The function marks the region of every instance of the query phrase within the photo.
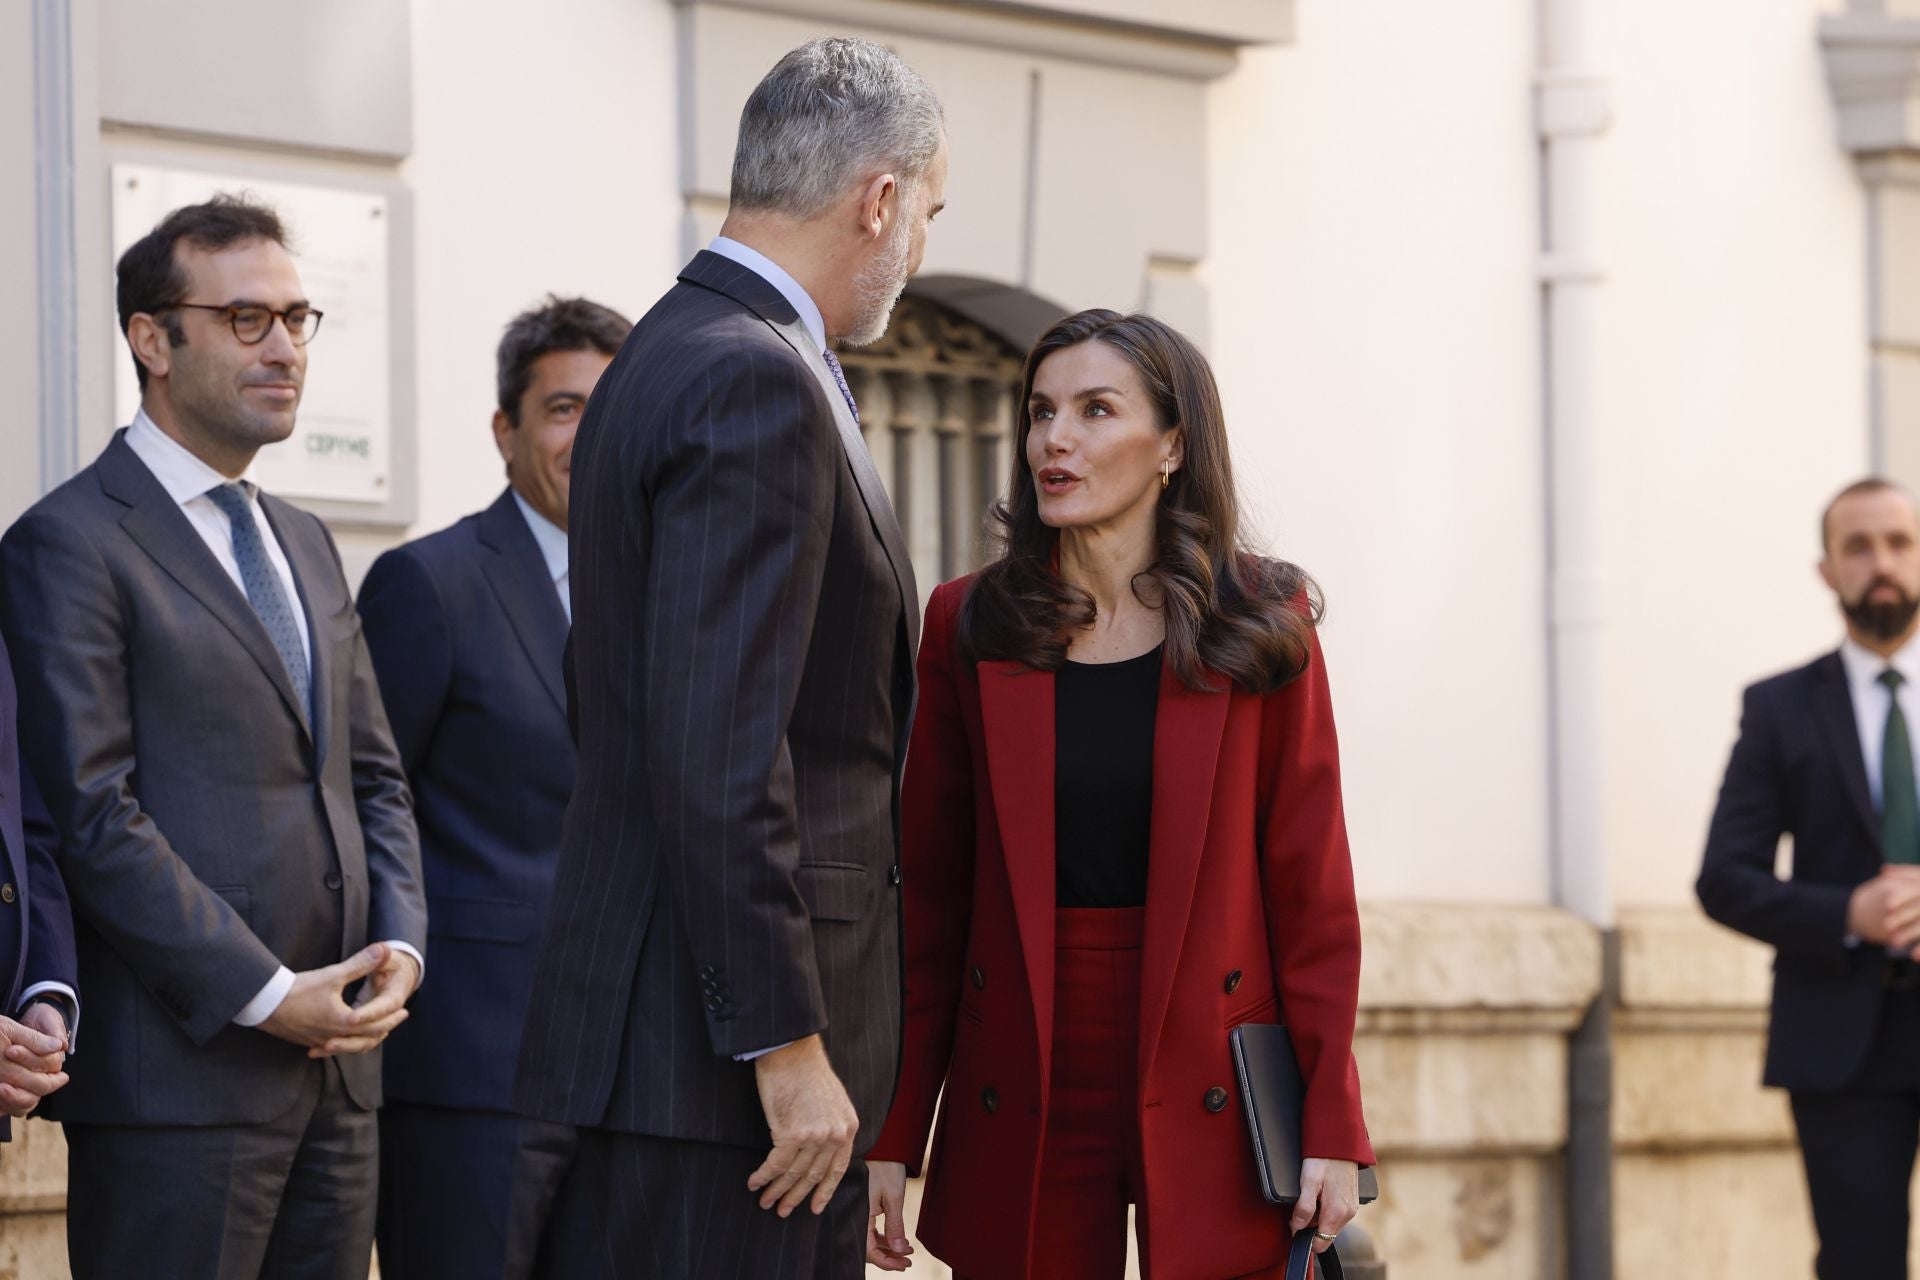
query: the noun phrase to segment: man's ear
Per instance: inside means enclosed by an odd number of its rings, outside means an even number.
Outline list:
[[[1838,594],[1839,588],[1830,560],[1824,557],[1816,563],[1816,568],[1822,580],[1828,588]]]
[[[899,216],[899,182],[893,173],[883,173],[872,179],[861,191],[858,209],[858,222],[861,233],[869,239],[884,239],[891,220]]]
[[[513,434],[516,428],[504,411],[496,409],[492,419],[492,429],[497,448],[504,463],[511,463]]]
[[[170,374],[172,343],[164,326],[152,315],[142,312],[130,317],[127,330],[127,339],[136,357],[147,370],[149,377],[165,377]]]

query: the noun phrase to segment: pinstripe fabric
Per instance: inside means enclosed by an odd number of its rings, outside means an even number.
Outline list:
[[[549,1121],[760,1150],[769,1141],[750,1066],[731,1057],[821,1031],[861,1119],[862,1147],[879,1129],[896,1079],[901,1002],[897,891],[897,784],[911,709],[917,596],[901,535],[846,405],[791,307],[757,274],[704,252],[635,329],[593,396],[574,445],[571,501],[573,690],[580,759],[522,1047],[516,1102],[525,1113]],[[759,1213],[741,1186],[740,1207]]]

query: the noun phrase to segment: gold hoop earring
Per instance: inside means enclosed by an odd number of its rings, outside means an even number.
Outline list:
[[[1171,460],[1163,460],[1161,471],[1162,488],[1165,489],[1170,486],[1171,472]]]

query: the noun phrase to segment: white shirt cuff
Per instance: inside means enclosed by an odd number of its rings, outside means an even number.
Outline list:
[[[415,962],[419,972],[415,990],[424,983],[424,957],[415,947],[403,941],[395,940],[388,940],[385,945],[412,958]]]
[[[22,1013],[35,997],[44,994],[58,994],[69,1002],[73,1020],[68,1028],[68,1052],[72,1053],[77,1040],[77,1034],[80,1018],[80,1004],[77,993],[67,984],[55,981],[43,981],[27,987],[20,997],[18,1008]]]
[[[748,1062],[790,1046],[795,1041],[788,1041],[781,1044],[758,1050],[733,1055],[735,1061]]]
[[[294,985],[295,977],[292,971],[283,965],[252,1000],[247,1003],[232,1019],[237,1026],[256,1027],[274,1014]]]

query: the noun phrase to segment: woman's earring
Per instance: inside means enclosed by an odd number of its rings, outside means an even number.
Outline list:
[[[1170,484],[1171,474],[1171,462],[1169,458],[1162,462],[1161,473],[1162,485],[1163,489],[1167,488]]]

